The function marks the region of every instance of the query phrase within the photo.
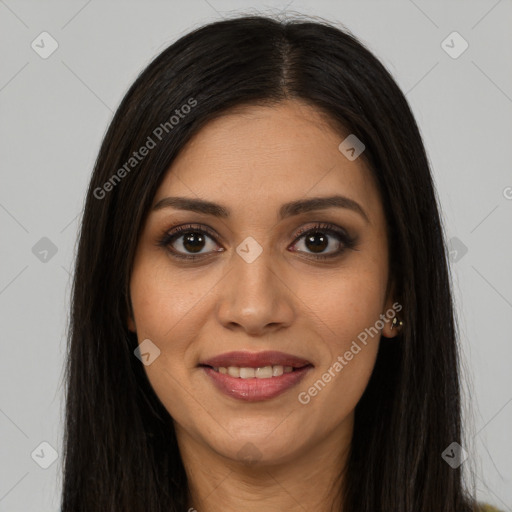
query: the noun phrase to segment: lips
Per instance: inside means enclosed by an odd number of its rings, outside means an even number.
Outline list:
[[[245,352],[230,352],[207,359],[198,365],[218,390],[229,397],[250,402],[267,400],[277,397],[298,384],[314,367],[308,360],[293,355],[275,351],[266,351],[257,353]]]
[[[264,351],[255,353],[238,351],[226,353],[208,359],[200,363],[200,366],[209,366],[213,368],[234,366],[236,367],[259,368],[267,366],[274,366],[278,365],[287,366],[298,369],[308,365],[313,365],[308,360],[286,353],[275,351]]]

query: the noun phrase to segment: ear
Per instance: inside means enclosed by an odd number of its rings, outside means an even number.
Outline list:
[[[128,316],[127,323],[129,330],[135,333],[136,332],[136,328],[134,319],[132,315],[130,313]]]
[[[130,331],[135,333],[136,332],[136,328],[134,316],[133,311],[133,307],[130,298],[128,309],[129,307],[127,318],[127,324]]]
[[[401,313],[403,307],[398,301],[394,300],[395,290],[395,286],[394,281],[391,286],[390,292],[385,304],[385,308],[383,313],[388,320],[386,321],[384,326],[382,330],[382,335],[388,338],[393,338],[397,336],[402,328],[398,325],[392,328],[392,321],[396,316],[399,322],[403,317]]]

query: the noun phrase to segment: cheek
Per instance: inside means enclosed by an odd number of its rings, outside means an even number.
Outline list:
[[[318,431],[323,429],[327,431],[331,428],[343,424],[353,417],[353,413],[367,386],[375,364],[378,345],[377,341],[372,345],[364,346],[359,343],[359,348],[351,347],[356,353],[352,355],[350,360],[344,355],[338,357],[330,364],[318,371],[314,381],[310,382],[308,388],[302,387],[297,399],[304,411],[312,411],[302,415],[302,426],[304,430]],[[319,420],[322,426],[319,428]]]
[[[204,287],[195,286],[186,272],[178,273],[171,273],[167,265],[146,258],[144,262],[134,268],[132,275],[130,290],[138,336],[152,339],[167,351],[180,346],[179,340],[184,336],[178,332],[191,323],[189,319],[201,308],[201,301],[209,288],[206,282]]]
[[[187,314],[198,300],[169,287],[164,279],[154,279],[155,271],[150,271],[144,274],[144,279],[138,279],[143,276],[134,272],[131,289],[133,307],[137,331],[138,344],[147,343],[145,340],[149,339],[153,345],[148,345],[158,354],[150,364],[143,366],[144,370],[152,388],[164,407],[174,419],[187,423],[189,418],[200,414],[200,410],[194,411],[194,400],[190,401],[191,395],[185,390],[190,387],[187,382],[189,370],[186,365],[186,359],[189,335],[185,334]],[[179,293],[179,300],[175,299]]]
[[[314,379],[307,383],[308,387],[302,386],[300,391],[304,393],[298,401],[307,407],[312,406],[329,414],[333,423],[341,421],[349,415],[363,394],[373,370],[378,350],[382,325],[380,315],[384,313],[383,307],[385,296],[386,275],[378,265],[373,267],[369,265],[362,269],[347,269],[315,284],[312,281],[300,291],[302,300],[312,309],[303,311],[316,325],[315,329],[321,337],[319,341],[326,349]]]
[[[306,306],[304,313],[312,322],[316,323],[318,331],[331,350],[333,357],[343,353],[349,348],[351,341],[355,339],[368,328],[374,326],[384,311],[386,281],[387,276],[376,266],[363,269],[348,268],[334,273],[321,279],[306,279],[295,289],[301,300]]]
[[[322,331],[320,343],[325,345],[324,356],[321,363],[315,370],[315,376],[299,389],[298,402],[306,407],[311,407],[323,417],[328,419],[325,424],[336,425],[348,418],[358,403],[366,388],[374,367],[379,346],[380,330],[375,328],[377,320],[382,312],[379,294],[374,294],[367,288],[345,286],[342,295],[336,300],[321,302],[319,296],[316,303],[322,319],[318,324],[318,332]],[[304,419],[310,428],[316,428],[315,413]],[[327,290],[323,289],[322,294],[326,294]]]
[[[154,261],[147,258],[134,267],[130,285],[130,291],[139,345],[148,338],[158,348],[159,354],[150,365],[144,365],[144,370],[153,389],[173,418],[186,422],[186,418],[201,413],[200,398],[197,394],[192,397],[190,391],[190,372],[194,370],[191,366],[194,359],[192,340],[198,337],[198,333],[208,314],[205,310],[208,292],[214,285],[216,280],[212,278],[202,282],[201,286],[191,285],[191,280],[187,272],[170,272],[167,265]]]

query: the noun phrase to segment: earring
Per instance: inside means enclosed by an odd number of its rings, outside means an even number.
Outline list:
[[[392,321],[391,328],[392,329],[397,326],[399,326],[400,329],[403,325],[403,321],[400,320],[399,322],[398,317],[395,316]]]

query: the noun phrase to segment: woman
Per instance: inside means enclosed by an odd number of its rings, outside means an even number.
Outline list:
[[[253,16],[213,23],[187,34],[163,52],[141,73],[120,104],[103,142],[88,191],[77,254],[69,341],[63,511],[299,510],[377,512],[467,512],[480,509],[462,481],[463,460],[456,334],[444,240],[434,187],[421,137],[404,95],[379,61],[351,34],[323,21],[282,21]]]

